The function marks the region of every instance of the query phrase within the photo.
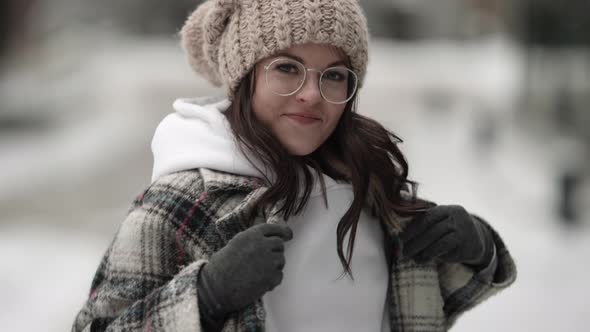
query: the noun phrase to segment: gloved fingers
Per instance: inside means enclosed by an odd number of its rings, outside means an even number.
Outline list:
[[[283,274],[282,270],[275,273],[274,272],[271,282],[272,284],[269,290],[271,290],[273,289],[281,283],[283,278]]]
[[[419,263],[423,263],[439,258],[446,260],[443,258],[449,258],[448,255],[456,251],[457,245],[456,237],[454,233],[448,233],[441,238],[433,243],[417,254],[415,256],[415,261]]]
[[[447,215],[442,213],[435,207],[420,215],[415,218],[407,223],[406,227],[400,235],[401,240],[405,243],[409,242],[419,235],[424,233],[427,230],[433,227],[433,225],[438,223],[447,217]]]
[[[290,227],[285,225],[273,224],[261,224],[252,227],[257,227],[260,232],[266,237],[277,236],[281,238],[285,241],[290,241],[293,237],[293,233]]]
[[[267,238],[266,240],[272,252],[284,252],[284,240],[281,238],[277,236],[272,236],[274,237]]]
[[[453,205],[438,205],[428,210],[430,215],[435,219],[439,219],[449,217],[452,213],[458,209],[462,209],[462,207],[461,206]]]
[[[277,269],[281,271],[282,271],[285,265],[285,258],[286,257],[282,256],[277,260],[276,265]]]
[[[450,222],[446,219],[437,223],[426,229],[421,233],[416,235],[412,239],[407,242],[402,242],[402,249],[403,255],[409,257],[413,257],[417,254],[421,252],[428,247],[448,234],[453,232],[454,230],[451,226]]]
[[[461,248],[458,243],[457,243],[454,248],[445,253],[438,256],[439,259],[446,262],[457,262],[461,261],[458,258],[460,255]]]

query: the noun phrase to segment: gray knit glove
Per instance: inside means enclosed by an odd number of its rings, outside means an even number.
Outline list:
[[[212,255],[208,263],[202,267],[197,283],[200,312],[206,325],[212,326],[211,330],[218,330],[219,324],[228,313],[239,310],[252,303],[264,294],[279,285],[283,277],[282,270],[285,264],[284,249],[284,242],[293,238],[292,230],[286,226],[274,224],[258,224],[238,234],[227,243],[227,245]]]
[[[454,205],[447,206],[441,205],[430,208],[409,223],[401,234],[401,239],[403,243],[403,254],[419,263],[437,259],[447,262],[455,262],[464,263],[479,268],[484,268],[491,262],[494,255],[494,244],[491,232],[487,229],[485,225],[476,218],[470,215],[463,207]]]

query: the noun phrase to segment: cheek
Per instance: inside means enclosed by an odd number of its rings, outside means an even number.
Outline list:
[[[277,115],[273,110],[277,109],[276,101],[270,96],[263,91],[255,91],[252,100],[252,109],[257,119],[263,123],[268,126],[272,124],[273,120]]]
[[[258,120],[267,125],[270,125],[274,119],[278,117],[278,113],[274,110],[280,109],[282,100],[280,98],[282,97],[272,94],[267,88],[264,79],[264,72],[258,71],[256,76],[254,93],[252,97],[252,109]]]
[[[345,106],[335,105],[334,104],[335,108],[331,111],[333,115],[331,118],[330,129],[331,133],[336,127],[340,121],[341,118],[344,113]]]

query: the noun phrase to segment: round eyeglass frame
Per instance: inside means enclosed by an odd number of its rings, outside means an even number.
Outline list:
[[[344,67],[347,70],[354,75],[354,86],[353,93],[345,100],[341,102],[335,102],[328,99],[324,94],[322,87],[322,78],[325,72],[335,68],[343,68],[343,67],[329,67],[322,71],[322,70],[307,67],[300,62],[296,60],[288,58],[281,57],[273,60],[268,64],[264,66],[265,72],[265,80],[268,88],[275,94],[281,96],[290,96],[295,94],[300,91],[304,84],[307,78],[307,72],[314,71],[320,73],[320,76],[318,81],[318,85],[322,98],[326,101],[330,103],[339,105],[344,104],[350,101],[355,95],[357,91],[358,85],[358,75],[352,70],[348,68]],[[268,80],[268,71],[271,66],[275,63],[282,60],[287,60],[295,62],[305,69],[303,79],[300,84],[299,87],[292,92],[287,94],[282,94],[277,92],[272,89],[271,85]]]

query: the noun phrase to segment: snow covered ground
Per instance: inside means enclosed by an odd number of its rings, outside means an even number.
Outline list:
[[[586,221],[578,228],[563,228],[555,212],[555,189],[556,163],[546,145],[523,132],[510,113],[514,90],[519,81],[518,58],[510,47],[496,41],[464,48],[446,44],[404,46],[376,43],[361,101],[361,112],[379,119],[405,140],[402,148],[410,162],[410,177],[420,182],[422,195],[439,202],[461,204],[490,221],[503,236],[517,263],[519,274],[517,281],[512,287],[468,313],[458,321],[454,331],[585,331],[590,321],[590,267],[587,262],[590,254],[590,230]],[[128,52],[128,56],[117,58],[105,52],[95,61],[90,78],[101,78],[100,90],[83,109],[94,110],[81,117],[78,110],[70,110],[59,129],[41,136],[3,136],[0,145],[0,209],[0,295],[4,300],[0,305],[0,324],[5,331],[69,331],[74,316],[83,303],[99,260],[135,194],[149,181],[150,167],[149,142],[157,121],[169,111],[173,97],[210,93],[201,81],[188,78],[183,57],[172,43],[126,43],[117,46],[117,54]],[[499,125],[495,142],[484,148],[474,137],[482,111]],[[585,208],[582,220],[590,218],[590,209]],[[589,206],[586,198],[582,205]]]

